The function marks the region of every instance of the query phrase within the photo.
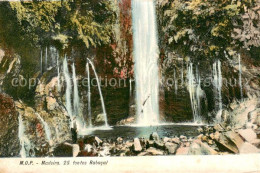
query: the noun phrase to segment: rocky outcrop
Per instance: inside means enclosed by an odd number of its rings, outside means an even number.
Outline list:
[[[5,94],[0,94],[0,120],[1,118],[0,125],[0,152],[0,157],[14,157],[19,155],[20,148],[20,144],[18,136],[18,113],[16,112],[15,105],[13,99],[9,96]]]

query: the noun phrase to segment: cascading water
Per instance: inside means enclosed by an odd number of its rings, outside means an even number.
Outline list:
[[[216,117],[216,121],[219,122],[221,121],[222,109],[222,92],[221,94],[222,88],[222,76],[221,67],[221,63],[219,60],[217,61],[213,64],[213,83],[214,91],[216,106],[217,106],[216,109],[217,114]]]
[[[20,156],[23,158],[25,158],[27,154],[26,155],[25,145],[25,141],[24,130],[24,126],[22,118],[22,117],[19,113],[18,121],[19,119],[19,130],[18,135],[20,142],[21,148],[20,152]]]
[[[88,80],[88,95],[87,93],[88,99],[88,112],[89,126],[92,127],[92,122],[91,107],[91,90],[90,85],[91,87],[90,82],[90,76],[89,63],[86,64],[86,69]]]
[[[132,95],[132,80],[130,78],[129,83],[129,93],[131,97]]]
[[[76,73],[75,64],[73,63],[72,67],[72,71],[73,87],[73,112],[75,117],[76,115],[76,120],[78,127],[82,129],[85,125],[85,121],[84,120],[81,116],[80,109],[80,101],[79,96],[78,85]]]
[[[241,56],[239,53],[238,57],[239,63],[239,83],[241,98],[242,101],[243,99],[243,93],[242,78],[242,71],[241,60]]]
[[[197,69],[196,74],[196,79],[193,73],[193,65],[191,62],[188,67],[187,80],[188,78],[188,88],[190,96],[191,105],[193,114],[193,118],[195,123],[199,123],[201,122],[200,109],[200,98],[202,97],[203,93],[203,92],[200,85],[200,79],[199,74]]]
[[[155,6],[153,0],[132,0],[132,7],[133,29],[134,49],[135,69],[136,99],[137,109],[136,113],[138,117],[138,125],[154,125],[159,124],[159,86],[158,63],[159,51],[157,41],[157,31],[156,21]]]
[[[88,59],[89,62],[94,72],[97,82],[99,93],[101,101],[101,102],[103,113],[104,118],[105,122],[105,126],[108,126],[107,118],[107,114],[106,111],[103,97],[99,81],[98,76],[96,72],[95,67],[94,65],[90,59]]]
[[[43,119],[40,115],[41,114],[36,113],[36,114],[38,118],[41,122],[44,128],[45,132],[46,139],[47,139],[50,144],[51,141],[51,133],[50,129],[48,125]]]
[[[65,57],[63,63],[63,71],[66,83],[66,90],[65,94],[66,100],[66,108],[71,120],[71,123],[73,119],[73,115],[71,101],[71,90],[72,92],[71,80],[68,68],[67,57]]]
[[[74,115],[77,115],[75,116],[79,115],[79,102],[80,104],[78,89],[77,77],[76,76],[75,64],[73,62],[72,68],[73,76],[72,74],[73,82],[73,92],[74,90],[73,95],[73,101]]]

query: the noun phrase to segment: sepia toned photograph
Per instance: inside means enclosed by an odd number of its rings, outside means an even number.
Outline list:
[[[16,165],[82,165],[86,164],[104,166],[109,164],[109,158],[138,158],[141,165],[143,159],[156,159],[167,155],[175,158],[186,156],[212,156],[221,157],[252,154],[259,157],[260,151],[260,0],[214,0],[210,1],[200,0],[48,0],[24,0],[4,1],[0,0],[0,159],[19,159]],[[36,163],[33,159],[48,158]],[[58,160],[65,158],[75,158],[76,160]],[[260,171],[259,161],[257,171]]]

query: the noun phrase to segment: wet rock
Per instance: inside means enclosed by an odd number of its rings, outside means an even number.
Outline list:
[[[124,119],[116,123],[118,125],[129,125],[134,123],[135,119],[134,117],[130,117],[126,119]]]
[[[200,133],[203,133],[203,129],[200,127],[196,130]]]
[[[134,141],[134,151],[139,152],[142,150],[142,149],[139,138],[135,138]]]
[[[244,143],[244,144],[239,147],[239,153],[244,154],[256,153],[260,153],[260,149],[257,148],[253,145],[247,142]]]
[[[203,142],[199,140],[195,140],[191,145],[188,152],[189,155],[216,155],[217,153],[217,152],[205,143],[203,143]]]
[[[232,131],[228,131],[230,132],[227,132],[220,134],[220,136],[218,140],[215,140],[216,143],[221,150],[229,151],[230,152],[235,153],[239,153],[239,147],[241,147],[242,146],[244,142],[242,138],[236,133]]]
[[[239,135],[244,139],[249,142],[250,142],[255,139],[257,138],[257,136],[255,132],[251,129],[241,129],[239,130],[238,131]]]
[[[103,114],[98,114],[95,120],[95,123],[99,125],[99,124],[103,124],[105,121],[105,115]]]
[[[167,142],[165,145],[166,148],[169,154],[175,154],[176,151],[178,147],[178,144]]]
[[[164,154],[163,151],[157,149],[152,147],[149,148],[145,151],[153,155],[163,155]]]
[[[160,140],[160,138],[157,132],[153,132],[150,136],[150,138],[148,139],[158,141]]]

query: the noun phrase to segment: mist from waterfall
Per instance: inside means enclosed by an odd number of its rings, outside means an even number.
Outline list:
[[[93,63],[89,58],[88,61],[92,68],[96,78],[99,92],[101,102],[103,113],[105,124],[105,126],[108,126],[107,114],[106,111],[103,97],[102,93],[99,79],[95,69],[95,67]]]
[[[212,71],[213,77],[213,81],[214,95],[215,105],[217,106],[216,109],[216,121],[219,122],[221,121],[222,109],[222,77],[221,64],[220,60],[217,60],[213,65],[213,73]]]
[[[66,108],[68,113],[70,117],[71,122],[73,119],[73,115],[71,101],[71,95],[72,89],[71,80],[68,68],[67,57],[65,56],[63,63],[63,71],[65,79],[66,85],[65,97],[66,99]]]
[[[18,118],[19,124],[18,135],[21,147],[20,154],[20,155],[22,158],[26,158],[27,153],[26,155],[25,144],[25,136],[24,131],[25,131],[23,122],[21,114],[20,113]]]
[[[137,107],[136,114],[138,118],[137,124],[146,126],[159,124],[159,74],[158,63],[159,51],[157,41],[157,27],[155,6],[153,0],[132,0],[132,10],[133,28],[134,50],[134,62],[136,94],[136,103]]]
[[[191,62],[188,66],[187,78],[188,80],[188,89],[190,97],[191,104],[193,116],[193,121],[196,123],[201,123],[201,108],[200,103],[201,98],[203,95],[203,91],[201,88],[200,77],[199,72],[197,67],[196,70],[196,77],[194,76],[193,69],[193,65]]]
[[[41,114],[35,113],[37,116],[37,117],[41,122],[44,128],[46,138],[50,144],[51,141],[51,132],[49,126],[43,119],[40,115]]]

